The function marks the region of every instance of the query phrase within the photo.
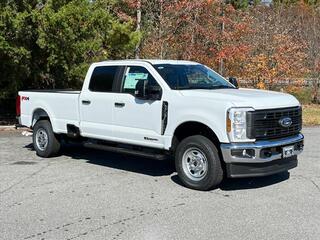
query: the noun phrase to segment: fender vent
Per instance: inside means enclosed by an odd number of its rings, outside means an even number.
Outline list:
[[[164,101],[162,105],[162,109],[161,124],[161,135],[164,135],[167,125],[168,119],[168,102],[166,101]]]

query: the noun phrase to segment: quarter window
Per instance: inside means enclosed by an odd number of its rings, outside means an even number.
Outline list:
[[[117,66],[103,66],[99,67],[96,67],[93,71],[90,82],[89,87],[90,91],[101,92],[112,92],[112,88],[115,77],[117,70]]]

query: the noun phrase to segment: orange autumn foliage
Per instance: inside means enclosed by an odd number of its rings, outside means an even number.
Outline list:
[[[173,1],[167,0],[142,0],[143,23],[142,29],[143,37],[141,44],[141,58],[187,59],[197,61],[207,65],[218,71],[221,62],[223,62],[224,76],[234,76],[240,79],[252,81],[257,88],[268,89],[278,82],[293,79],[302,79],[308,76],[315,78],[320,77],[320,12],[311,6],[306,4],[302,1],[295,4],[279,4],[272,7],[256,6],[245,9],[236,9],[230,4],[225,4],[220,0],[177,0]],[[137,0],[123,0],[129,2],[129,6],[135,8]]]

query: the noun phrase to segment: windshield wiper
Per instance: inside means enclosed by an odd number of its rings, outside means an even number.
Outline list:
[[[211,89],[227,89],[232,88],[230,89],[235,89],[235,87],[230,86],[226,86],[220,85],[222,86],[215,86]]]
[[[203,89],[209,90],[214,89],[224,89],[229,88],[233,89],[235,88],[230,86],[226,86],[220,85],[222,86],[195,86],[181,87],[175,88],[178,90],[188,90]]]
[[[203,89],[213,89],[210,87],[179,87],[175,89],[180,90],[188,90]]]

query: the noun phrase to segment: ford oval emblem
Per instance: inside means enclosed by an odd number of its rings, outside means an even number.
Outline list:
[[[289,117],[283,117],[285,118],[281,118],[279,121],[279,124],[283,127],[290,127],[292,124],[292,119]]]

